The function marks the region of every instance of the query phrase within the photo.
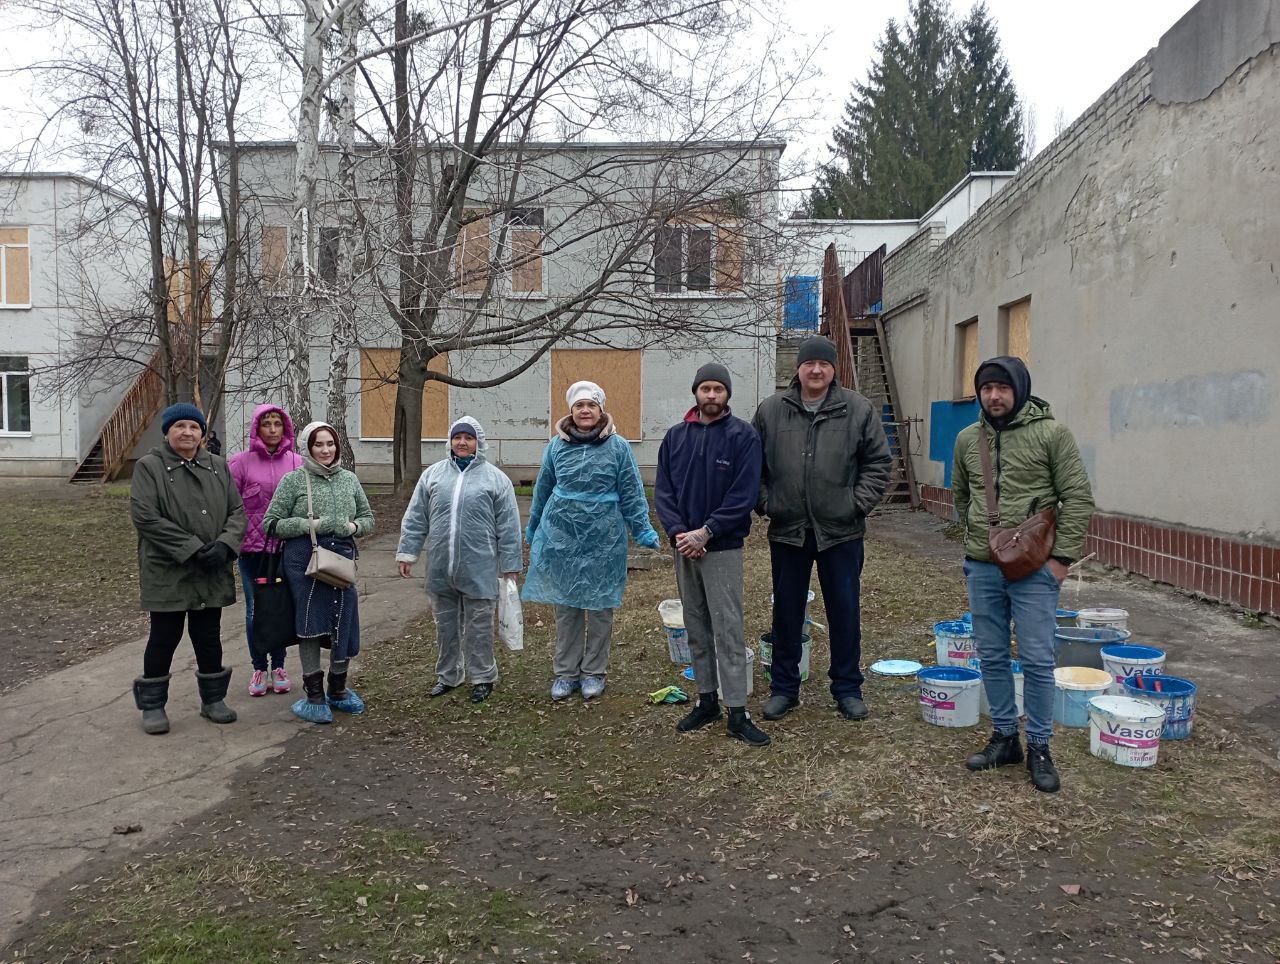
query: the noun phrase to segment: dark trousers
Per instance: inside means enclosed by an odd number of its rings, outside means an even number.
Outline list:
[[[168,675],[173,657],[181,640],[185,623],[193,645],[199,673],[215,673],[222,670],[222,650],[220,638],[221,607],[198,610],[167,612],[150,612],[150,633],[144,653],[144,676],[151,678]]]
[[[861,538],[846,541],[819,552],[812,530],[807,530],[804,546],[797,547],[770,541],[773,593],[771,692],[779,695],[798,696],[800,687],[799,669],[807,594],[813,565],[816,560],[825,606],[830,643],[830,668],[831,692],[836,700],[849,696],[860,697],[864,677],[861,671],[860,582],[864,559],[864,544]]]
[[[238,558],[238,564],[241,577],[245,606],[246,626],[246,638],[253,668],[265,672],[268,668],[268,661],[266,657],[257,655],[254,651],[252,643],[252,635],[254,604],[254,579],[261,568],[266,552],[243,552]],[[286,652],[284,647],[270,652],[270,669],[276,669],[285,666]]]

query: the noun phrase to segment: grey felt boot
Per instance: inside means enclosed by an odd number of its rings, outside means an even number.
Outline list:
[[[235,712],[225,705],[224,699],[228,690],[232,670],[227,667],[218,672],[207,674],[196,672],[196,678],[202,705],[200,714],[215,723],[231,723],[237,719]]]
[[[136,707],[143,712],[142,725],[145,733],[155,735],[168,734],[170,727],[164,708],[167,702],[170,675],[152,678],[140,677],[133,681],[133,691]]]

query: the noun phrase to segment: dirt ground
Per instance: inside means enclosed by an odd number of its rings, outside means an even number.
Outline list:
[[[1280,958],[1280,829],[1275,818],[1280,779],[1258,750],[1271,724],[1212,693],[1189,741],[1164,744],[1155,769],[1129,771],[1092,758],[1083,731],[1062,731],[1053,745],[1065,782],[1059,795],[1036,794],[1020,767],[973,776],[959,764],[984,737],[983,729],[945,730],[923,724],[910,684],[871,676],[865,689],[873,717],[860,725],[837,719],[825,689],[826,648],[819,636],[801,710],[766,728],[774,743],[760,751],[726,739],[721,726],[683,737],[672,729],[685,707],[648,705],[644,694],[677,680],[653,608],[675,589],[668,569],[634,574],[616,622],[608,692],[599,703],[549,702],[552,620],[546,607],[527,608],[525,651],[500,654],[503,678],[490,702],[472,706],[464,690],[430,701],[435,630],[425,621],[398,638],[367,642],[356,683],[371,707],[366,715],[300,731],[277,762],[243,772],[234,795],[136,860],[87,868],[48,889],[38,916],[4,952],[3,959],[113,961],[623,961],[646,957],[678,961],[1272,961]],[[864,661],[891,656],[931,660],[933,623],[965,608],[958,547],[925,517],[894,514],[874,523],[864,584]],[[1135,631],[1158,631],[1183,661],[1210,636],[1241,652],[1275,650],[1280,633],[1200,603],[1094,573],[1081,593],[1089,601],[1131,600]],[[747,549],[748,636],[768,629],[768,551],[757,534]],[[754,706],[764,697],[768,680],[756,667]]]

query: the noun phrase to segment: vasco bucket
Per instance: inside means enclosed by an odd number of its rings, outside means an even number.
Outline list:
[[[1019,660],[1014,659],[1010,661],[1014,684],[1016,713],[1020,719],[1024,717],[1024,676]],[[980,715],[984,717],[991,717],[989,701],[984,683],[980,688],[980,702],[979,707]],[[977,657],[968,661],[968,667],[981,673],[981,661]]]
[[[1120,608],[1086,608],[1078,611],[1077,618],[1077,625],[1082,628],[1105,628],[1121,630],[1127,630],[1128,611]]]
[[[1054,721],[1065,727],[1086,729],[1089,725],[1089,702],[1094,698],[1105,694],[1113,681],[1111,675],[1104,670],[1087,667],[1068,666],[1055,669]]]
[[[1168,675],[1153,676],[1135,675],[1124,680],[1125,695],[1134,698],[1144,699],[1164,708],[1166,716],[1161,736],[1162,740],[1181,740],[1190,736],[1196,712],[1196,684],[1190,680]]]
[[[747,681],[746,692],[747,696],[751,696],[754,691],[754,674],[755,654],[750,647],[746,647]],[[717,689],[718,696],[721,702],[725,703],[722,683]]]
[[[1154,766],[1157,762],[1161,735],[1165,719],[1165,709],[1146,700],[1120,696],[1103,695],[1092,698],[1089,703],[1090,752],[1096,757],[1125,766],[1139,768]]]
[[[979,706],[981,685],[981,673],[968,667],[952,666],[925,667],[917,674],[920,690],[919,700],[924,721],[933,725],[945,727],[969,727],[977,725],[979,718]]]
[[[800,679],[802,683],[808,680],[810,672],[810,661],[812,642],[811,637],[803,634],[801,638],[802,648],[799,669]],[[772,665],[772,634],[770,632],[761,635],[759,639],[759,658],[762,665],[768,667]]]
[[[688,643],[687,632],[684,626],[682,602],[678,599],[667,599],[660,602],[657,608],[662,621],[667,638],[669,656],[672,662],[678,665],[687,665],[693,663]]]
[[[1125,695],[1124,682],[1127,678],[1137,675],[1162,675],[1166,656],[1164,651],[1154,647],[1135,645],[1104,646],[1101,650],[1104,670],[1112,676],[1113,681],[1108,691],[1111,695]]]
[[[1060,627],[1055,631],[1055,666],[1085,666],[1098,669],[1103,669],[1101,649],[1105,646],[1122,644],[1130,638],[1129,631],[1100,628],[1082,628]]]
[[[963,620],[949,620],[936,623],[934,627],[936,658],[939,666],[953,666],[968,667],[969,661],[977,656],[972,624]]]
[[[1074,627],[1078,626],[1078,611],[1059,608],[1056,611],[1056,622],[1059,627]]]

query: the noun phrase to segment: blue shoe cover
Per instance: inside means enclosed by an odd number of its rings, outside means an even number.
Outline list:
[[[320,704],[311,704],[304,697],[292,704],[292,711],[296,716],[305,721],[318,724],[325,724],[332,723],[333,719],[332,711],[328,705]]]
[[[365,704],[353,688],[348,687],[346,691],[348,695],[345,699],[337,700],[327,696],[328,705],[335,710],[354,715],[362,714],[365,710]]]

